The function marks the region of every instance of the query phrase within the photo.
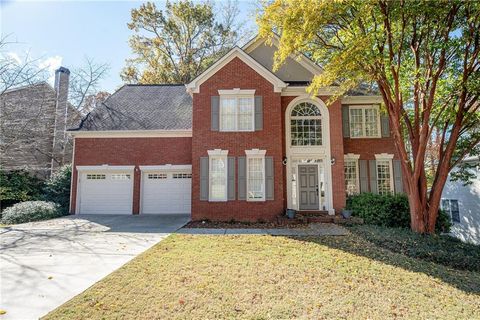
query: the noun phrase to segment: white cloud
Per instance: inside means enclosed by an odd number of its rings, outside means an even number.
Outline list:
[[[55,56],[47,57],[47,58],[39,60],[38,65],[40,69],[45,69],[48,73],[49,77],[48,79],[49,83],[54,84],[55,74],[55,70],[57,70],[62,64],[63,57],[57,55]]]

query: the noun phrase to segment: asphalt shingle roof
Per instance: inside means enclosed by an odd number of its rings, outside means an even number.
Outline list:
[[[121,130],[183,130],[192,128],[192,97],[187,93],[184,85],[125,85],[112,95],[101,105],[87,115],[82,121],[79,127],[71,130],[88,131]]]

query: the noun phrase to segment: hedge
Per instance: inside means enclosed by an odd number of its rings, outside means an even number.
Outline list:
[[[347,199],[346,209],[352,210],[354,216],[357,216],[363,219],[366,224],[378,225],[388,227],[393,227],[410,228],[410,215],[408,199],[405,194],[389,195],[382,195],[370,193],[361,193],[361,194],[350,196]],[[440,209],[438,220],[437,218],[436,231],[439,232],[449,232],[451,225],[449,216]]]

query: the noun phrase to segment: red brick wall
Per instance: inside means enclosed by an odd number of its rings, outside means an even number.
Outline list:
[[[145,165],[184,164],[191,164],[192,156],[191,150],[192,142],[192,138],[186,137],[179,138],[76,138],[74,156],[73,162],[74,166],[97,165],[135,165],[134,181],[133,214],[139,214],[140,189],[140,171],[138,166]],[[75,213],[77,181],[78,172],[74,168],[73,175],[71,210],[71,213]]]
[[[332,178],[333,206],[336,211],[341,210],[345,205],[346,197],[345,199],[344,184],[344,155],[342,123],[341,103],[338,100],[328,107],[330,124],[330,145],[331,157],[336,159],[336,163],[332,167]],[[286,154],[285,145],[286,147],[285,136],[285,113],[289,103],[297,97],[291,96],[284,96],[282,99],[282,121],[283,127],[282,138],[283,153]],[[319,98],[326,103],[329,97],[325,96],[320,96]],[[284,194],[285,200],[287,197],[287,191],[285,187]],[[284,174],[286,177],[286,168],[284,168]]]
[[[222,220],[255,221],[260,219],[270,220],[283,212],[284,204],[284,195],[283,190],[284,184],[282,158],[282,121],[281,98],[280,93],[274,93],[272,84],[238,58],[235,58],[201,85],[200,92],[193,95],[193,126],[192,149],[192,220],[199,220],[203,219]],[[267,150],[266,155],[274,158],[274,200],[262,202],[233,201],[217,202],[199,201],[199,195],[200,191],[199,178],[200,157],[208,156],[207,150],[216,149],[228,150],[228,156],[245,156],[245,150],[254,148]],[[227,132],[211,131],[211,96],[218,96],[218,89],[234,89],[232,88],[249,89],[256,89],[255,95],[263,95],[263,107],[264,117],[263,130],[252,132]],[[236,172],[236,182],[239,180]]]

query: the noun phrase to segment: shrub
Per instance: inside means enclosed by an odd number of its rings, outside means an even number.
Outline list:
[[[18,203],[8,208],[3,211],[2,216],[1,222],[5,224],[13,224],[50,219],[62,216],[62,213],[58,205],[52,202],[40,201],[28,201],[24,202]]]
[[[64,213],[68,213],[70,200],[71,174],[71,165],[66,165],[61,168],[49,179],[45,182],[43,199],[46,201],[51,201],[56,203],[60,206],[60,210]]]
[[[370,224],[388,227],[393,227],[410,228],[410,215],[408,199],[405,194],[389,195],[382,195],[370,193],[362,193],[360,194],[351,196],[347,198],[347,204],[346,208],[353,211],[353,215],[362,218],[366,224]],[[436,231],[445,232],[449,232],[451,224],[448,215],[440,209],[438,218],[437,220]]]
[[[39,200],[41,196],[42,186],[42,181],[36,177],[23,170],[11,171],[0,170],[0,201],[1,205],[0,210],[8,207],[16,203],[24,201]]]

